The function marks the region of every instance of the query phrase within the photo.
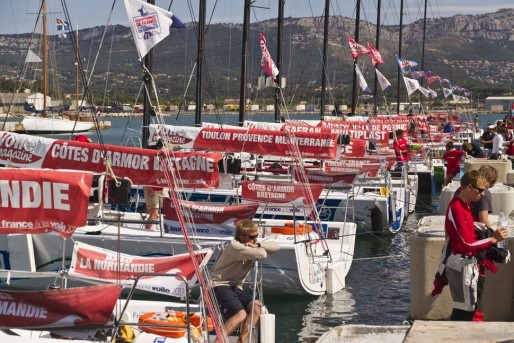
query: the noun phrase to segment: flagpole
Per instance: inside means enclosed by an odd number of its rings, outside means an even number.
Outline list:
[[[76,68],[75,93],[75,101],[77,117],[78,117],[80,113],[79,106],[79,101],[78,97],[79,93],[79,47],[78,39],[79,39],[78,31],[78,27],[77,25],[76,38],[76,48],[75,52],[76,62]]]
[[[376,39],[375,46],[378,51],[380,48],[379,43],[380,31],[381,9],[381,0],[378,0],[377,5],[377,14],[376,35]],[[373,112],[374,116],[377,116],[377,105],[378,101],[377,97],[378,91],[378,78],[376,72],[375,73],[373,99]],[[378,69],[378,63],[377,63],[373,66]]]
[[[144,65],[143,82],[144,82],[145,90],[143,96],[143,112],[142,135],[142,148],[148,148],[149,133],[150,117],[151,114],[150,101],[151,79],[153,70],[153,52],[154,48],[152,47],[145,56],[143,61]],[[155,5],[155,0],[147,0],[147,3],[151,5]]]
[[[279,72],[278,78],[276,79],[275,98],[275,123],[280,123],[280,115],[281,93],[281,87],[282,81],[281,83],[282,76],[280,72],[282,69],[282,48],[283,32],[283,28],[284,10],[285,0],[279,0],[278,9],[278,19],[277,42],[277,68]]]
[[[199,9],[198,37],[197,46],[197,64],[196,97],[195,120],[195,127],[201,127],[203,104],[203,99],[202,95],[203,89],[203,75],[204,57],[203,53],[205,32],[206,8],[206,0],[200,0]]]
[[[43,111],[46,111],[47,105],[46,101],[47,91],[47,29],[46,6],[46,0],[42,0],[41,9],[42,13],[43,33],[43,89]]]
[[[399,50],[398,54],[399,58],[402,58],[402,41],[403,21],[403,16],[404,0],[401,0],[400,11],[400,20],[399,31],[400,29],[399,36]],[[397,86],[397,114],[401,113],[400,112],[400,89],[401,85],[400,78],[401,70],[400,66],[398,66],[397,79],[398,79]]]
[[[329,20],[329,16],[330,0],[326,0],[325,5],[325,14],[324,29],[323,50],[322,81],[321,90],[320,117],[322,121],[324,117],[325,97],[326,90],[327,84],[327,54],[328,40]]]
[[[244,7],[243,35],[242,48],[241,73],[240,94],[239,107],[239,126],[242,127],[244,123],[245,114],[246,106],[246,95],[247,65],[248,37],[250,16],[251,2],[250,0],[245,0]]]
[[[357,57],[354,58],[353,68],[353,72],[352,93],[352,105],[351,114],[354,115],[356,114],[357,98],[357,75],[355,67],[356,67],[357,63]],[[361,1],[357,0],[356,5],[356,10],[355,29],[355,33],[354,37],[355,41],[359,42],[359,37],[360,15]]]

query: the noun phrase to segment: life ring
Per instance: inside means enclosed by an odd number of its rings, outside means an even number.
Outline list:
[[[286,235],[291,235],[295,234],[300,235],[310,233],[312,232],[312,225],[308,224],[306,225],[302,223],[298,224],[295,228],[293,222],[286,222],[285,221],[284,226],[278,227],[272,227],[270,232],[274,233]]]
[[[139,329],[145,332],[155,334],[161,336],[173,338],[180,338],[184,336],[186,332],[187,315],[182,312],[166,312],[162,313],[154,312],[150,312],[139,316],[138,322],[140,325]],[[203,316],[192,314],[189,317],[190,322],[194,336],[199,335],[199,330],[203,330],[204,326]],[[214,330],[211,318],[207,316],[207,321],[208,331]],[[155,326],[145,326],[140,324],[150,324],[157,325]]]

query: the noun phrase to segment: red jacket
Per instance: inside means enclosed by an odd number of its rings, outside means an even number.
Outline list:
[[[451,253],[469,256],[475,256],[479,250],[490,247],[493,243],[491,238],[486,238],[481,240],[477,240],[474,230],[473,220],[469,204],[464,201],[457,196],[454,196],[450,202],[446,213],[445,224],[445,230],[451,242]]]

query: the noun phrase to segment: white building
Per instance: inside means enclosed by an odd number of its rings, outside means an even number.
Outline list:
[[[514,96],[509,96],[511,97],[487,97],[485,100],[485,110],[495,111],[496,112],[500,112],[509,111],[514,105]]]

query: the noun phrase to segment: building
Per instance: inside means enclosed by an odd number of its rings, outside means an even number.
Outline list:
[[[499,112],[503,112],[510,111],[511,109],[514,105],[514,96],[509,96],[511,97],[487,97],[485,100],[485,110],[488,111]]]

